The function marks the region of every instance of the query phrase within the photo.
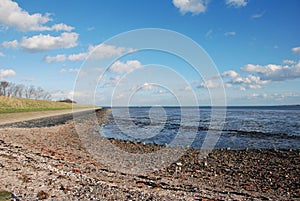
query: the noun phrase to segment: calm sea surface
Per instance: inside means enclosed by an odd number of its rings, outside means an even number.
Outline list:
[[[265,148],[300,149],[300,106],[275,106],[273,107],[229,107],[225,109],[219,108],[212,109],[208,107],[185,107],[181,108],[177,107],[151,107],[113,108],[110,119],[111,123],[102,126],[102,132],[105,137],[122,139],[150,143],[164,144],[166,143],[172,146],[188,146],[198,148],[211,144],[214,148],[218,149],[230,147],[232,149],[243,149],[247,148],[252,149]]]

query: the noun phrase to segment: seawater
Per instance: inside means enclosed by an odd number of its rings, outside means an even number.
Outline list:
[[[102,133],[105,137],[142,142],[160,144],[168,144],[172,146],[187,146],[195,148],[201,148],[204,144],[205,140],[211,139],[215,149],[223,149],[229,147],[236,150],[243,149],[275,148],[278,149],[300,149],[300,106],[282,106],[264,107],[260,107],[233,107],[221,108],[199,107],[141,107],[119,108],[112,108],[112,113],[109,119],[111,122],[102,126]],[[217,122],[219,126],[211,128],[211,125]],[[223,116],[218,118],[218,110]],[[223,121],[218,123],[219,118]]]

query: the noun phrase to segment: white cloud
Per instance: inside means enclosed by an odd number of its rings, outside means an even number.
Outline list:
[[[233,78],[237,77],[240,75],[238,73],[232,70],[228,70],[230,71],[226,71],[222,73],[223,78],[224,76],[226,76],[224,77],[229,76]]]
[[[109,68],[110,72],[117,73],[129,73],[137,69],[143,68],[142,67],[141,63],[137,60],[129,60],[127,61],[125,62],[127,63],[123,63],[119,61],[117,61]]]
[[[290,60],[283,60],[283,64],[291,65],[296,64],[296,61]]]
[[[220,83],[219,85],[219,83],[214,81],[215,80],[208,80],[206,81],[202,83],[201,83],[200,87],[207,88],[221,88],[222,87]]]
[[[269,64],[264,66],[258,65],[248,64],[241,68],[242,71],[247,72],[253,74],[242,76],[235,71],[231,70],[223,72],[221,76],[223,79],[225,88],[237,87],[239,90],[244,91],[248,89],[258,89],[262,88],[262,86],[274,81],[282,81],[295,79],[300,78],[300,61],[297,63],[291,60],[284,60],[283,62],[289,65],[281,65]],[[200,87],[215,88],[219,88],[223,85],[216,83],[216,76],[208,80],[204,83],[202,83]]]
[[[193,14],[197,15],[197,14],[205,12],[207,8],[209,0],[173,0],[173,5],[179,9],[182,14],[187,14],[185,13],[191,12]]]
[[[110,77],[108,81],[106,83],[105,82],[103,86],[106,87],[115,87],[121,79],[121,76],[117,76],[113,77]]]
[[[267,80],[263,80],[258,76],[252,75],[248,75],[244,77],[243,77],[236,72],[232,70],[228,70],[230,71],[226,71],[220,75],[224,78],[223,79],[225,84],[223,85],[227,88],[230,88],[234,86],[238,86],[240,90],[244,91],[247,89],[258,89],[263,87],[261,86],[267,84],[271,81]]]
[[[261,80],[261,78],[259,76],[249,75],[248,76],[244,77],[239,76],[235,77],[231,80],[231,83],[235,84],[239,83],[237,84],[246,84],[250,86],[250,88],[262,88],[259,86],[269,83],[269,80]]]
[[[192,89],[192,87],[190,86],[185,86],[183,89],[183,91],[191,91]]]
[[[58,36],[44,35],[40,34],[40,35],[33,36],[29,38],[24,37],[20,43],[20,46],[24,49],[31,52],[36,52],[50,50],[64,48],[69,48],[77,46],[77,40],[79,35],[73,32],[69,33],[65,32]]]
[[[224,35],[227,36],[232,36],[236,35],[236,32],[232,32],[234,31],[230,32],[225,32]]]
[[[95,27],[89,27],[88,26],[87,31],[91,31],[95,30]]]
[[[257,98],[267,98],[268,96],[266,93],[262,94],[253,93],[251,96]]]
[[[243,86],[241,86],[238,88],[242,91],[246,91],[246,88]]]
[[[71,68],[69,69],[62,68],[60,71],[60,73],[79,73],[80,69]]]
[[[5,56],[1,51],[0,53],[0,57],[4,57]]]
[[[251,17],[252,19],[259,18],[263,17],[265,13],[265,10],[264,12],[253,14]]]
[[[72,100],[73,100],[74,93],[73,91],[65,90],[56,90],[51,92],[50,91],[51,97],[51,99],[55,101],[59,100],[63,100],[68,98]]]
[[[62,54],[58,54],[60,55],[52,56],[54,57],[47,55],[45,56],[43,60],[49,63],[58,62],[62,62],[66,61],[66,55]]]
[[[150,83],[147,83],[147,82],[143,84],[140,88],[144,90],[153,90],[155,87],[156,86]]]
[[[300,46],[298,47],[296,47],[292,48],[292,52],[296,53],[300,53]]]
[[[261,78],[265,80],[278,81],[282,81],[292,79],[300,78],[300,62],[296,63],[298,64],[290,65],[286,65],[282,66],[282,65],[269,64],[265,66],[249,64],[245,66],[242,68],[240,69],[246,72],[253,72],[258,74]]]
[[[125,53],[132,52],[135,50],[131,48],[119,47],[111,45],[101,44],[97,46],[91,46],[88,48],[88,52],[91,56],[92,59],[98,59],[109,58],[113,56],[120,56]]]
[[[88,54],[86,53],[81,53],[77,54],[72,54],[68,56],[68,60],[72,61],[76,61],[85,60],[87,58]]]
[[[79,73],[80,69],[71,68],[67,70],[69,71],[67,72],[72,73]]]
[[[205,35],[206,38],[212,38],[213,36],[213,30],[211,29],[207,31]]]
[[[54,30],[57,31],[67,31],[69,32],[73,30],[75,28],[62,23],[59,24],[57,24],[53,25],[50,29],[49,27],[48,31]]]
[[[152,83],[144,82],[146,83],[144,83],[140,85],[136,85],[132,87],[131,87],[130,91],[133,92],[138,91],[136,90],[151,91],[157,94],[163,94],[167,93],[166,89],[163,88],[156,85]]]
[[[237,7],[235,8],[244,7],[249,3],[247,1],[243,0],[226,0],[226,4],[230,6]]]
[[[249,64],[246,65],[240,69],[243,71],[248,72],[265,73],[266,73],[278,70],[282,68],[282,66],[277,65],[273,64],[269,64],[265,66]]]
[[[15,76],[16,74],[16,72],[14,70],[10,69],[0,69],[0,80],[2,80],[9,76]]]
[[[86,52],[76,54],[72,54],[68,56],[68,59],[71,61],[77,61],[84,60],[88,58],[89,55],[91,59],[93,59],[97,60],[98,59],[109,58],[113,56],[122,56],[120,55],[127,53],[132,52],[135,50],[131,48],[119,47],[111,45],[101,44],[97,46],[92,46],[92,45],[88,47],[88,51]]]
[[[17,40],[12,40],[14,41],[5,41],[2,43],[2,47],[12,49],[17,48],[19,44]]]
[[[70,31],[74,28],[64,24],[56,24],[51,27],[45,26],[45,24],[51,21],[50,14],[46,13],[45,15],[39,14],[41,13],[30,14],[26,11],[19,7],[18,3],[14,2],[11,0],[1,0],[0,3],[0,23],[1,23],[9,27],[14,27],[19,30],[22,31],[53,31],[51,30],[60,31]]]

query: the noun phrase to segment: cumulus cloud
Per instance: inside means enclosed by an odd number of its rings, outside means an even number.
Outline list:
[[[231,83],[221,82],[219,80],[212,78],[213,79],[209,79],[204,82],[203,82],[198,86],[196,87],[199,88],[206,88],[210,89],[221,88],[231,88],[233,85]]]
[[[109,68],[110,72],[117,73],[129,73],[137,69],[138,69],[142,68],[142,64],[137,60],[129,60],[127,61],[125,62],[127,63],[123,63],[119,61],[117,61]]]
[[[22,31],[54,31],[52,30],[59,31],[70,31],[75,28],[70,26],[60,23],[62,24],[56,24],[50,27],[49,26],[45,26],[45,24],[51,21],[50,14],[47,13],[43,15],[39,13],[30,14],[26,11],[19,7],[18,3],[15,2],[11,0],[1,0],[0,3],[0,23],[1,23],[9,27],[14,27],[19,30]]]
[[[2,80],[9,76],[15,76],[16,74],[16,72],[14,70],[10,69],[0,69],[0,80]]]
[[[48,28],[49,31],[53,30],[58,31],[67,31],[69,32],[73,30],[75,28],[62,23],[59,24],[56,24],[52,26],[50,27],[52,28]]]
[[[269,83],[271,81],[262,79],[258,76],[252,75],[241,76],[238,72],[231,70],[223,72],[220,76],[221,76],[223,80],[223,84],[216,82],[216,79],[213,78],[207,81],[201,85],[202,87],[213,88],[220,88],[224,86],[225,88],[229,88],[236,87],[241,90],[244,91],[247,89],[257,89],[262,88],[262,86]]]
[[[72,54],[68,56],[68,60],[72,61],[76,61],[85,60],[87,58],[88,54],[89,53],[81,53],[77,54]]]
[[[4,41],[1,46],[5,48],[12,49],[17,48],[19,44],[17,40],[12,40],[14,41]]]
[[[237,7],[235,8],[244,7],[249,3],[247,1],[243,0],[226,0],[226,4],[230,6]]]
[[[91,58],[94,59],[98,59],[109,58],[113,56],[120,56],[125,53],[132,52],[135,50],[131,48],[121,47],[119,47],[112,45],[101,44],[97,46],[90,46],[88,50],[88,53],[91,54]]]
[[[182,14],[185,14],[189,12],[195,15],[205,12],[207,8],[209,0],[173,0],[173,5],[179,9]]]
[[[240,69],[243,71],[256,73],[264,80],[279,81],[283,81],[293,79],[300,78],[300,62],[297,63],[292,65],[281,65],[269,64],[264,66],[258,65],[249,64]]]
[[[97,60],[98,59],[109,58],[113,56],[122,56],[120,55],[127,53],[132,52],[135,50],[131,48],[121,47],[119,47],[112,45],[101,44],[97,46],[90,45],[87,52],[85,52],[74,54],[69,55],[68,58],[71,61],[77,61],[84,60],[88,58]]]
[[[292,47],[292,52],[295,53],[296,53],[300,54],[300,47],[294,47],[293,49]]]
[[[282,81],[295,79],[300,78],[300,60],[298,63],[294,61],[290,60],[284,60],[283,62],[288,65],[281,65],[269,64],[264,66],[262,65],[258,65],[248,64],[241,68],[242,72],[252,73],[243,76],[233,70],[226,71],[220,74],[221,78],[222,76],[223,83],[217,82],[217,76],[213,76],[205,82],[201,83],[197,88],[220,88],[224,86],[226,88],[230,88],[232,87],[237,88],[242,91],[249,89],[260,89],[265,85],[270,83],[274,81]]]
[[[77,46],[77,40],[79,35],[78,34],[73,32],[69,33],[65,32],[60,35],[60,36],[42,35],[43,34],[33,36],[29,38],[24,37],[20,42],[20,46],[24,49],[30,52],[37,52],[50,50],[64,48],[71,48]]]
[[[46,55],[43,60],[49,63],[58,62],[62,62],[66,61],[66,55],[62,54],[58,54],[60,55],[52,56]]]
[[[238,77],[240,75],[238,73],[232,70],[228,70],[230,71],[226,71],[222,73],[223,78],[224,76],[228,76],[234,78]]]

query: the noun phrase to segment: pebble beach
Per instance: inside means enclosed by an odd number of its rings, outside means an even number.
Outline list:
[[[63,116],[59,118],[49,118],[42,121],[36,121],[6,125],[0,128],[0,200],[300,200],[300,150],[255,149],[243,150],[213,150],[204,158],[199,158],[200,149],[187,149],[182,157],[162,169],[144,174],[133,174],[121,172],[109,167],[105,163],[94,158],[92,153],[85,147],[77,133],[75,124],[70,116]],[[140,143],[114,139],[106,139],[113,145],[124,151],[137,154],[148,153],[165,148],[161,145]],[[109,110],[102,109],[97,112],[99,124],[105,123]],[[81,128],[89,127],[89,119],[87,114],[81,121]]]

